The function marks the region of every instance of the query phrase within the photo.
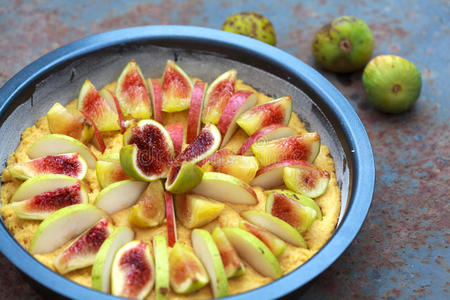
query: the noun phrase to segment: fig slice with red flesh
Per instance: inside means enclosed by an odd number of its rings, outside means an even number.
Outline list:
[[[168,243],[169,247],[173,247],[177,240],[176,218],[175,217],[174,203],[172,194],[167,191],[165,193],[165,205],[166,217],[167,227]]]
[[[289,167],[284,169],[283,174],[283,180],[287,187],[295,192],[299,193],[303,195],[311,198],[315,198],[320,196],[326,191],[330,178],[330,174],[325,170],[319,169],[313,165],[308,163],[298,168],[294,169]]]
[[[188,116],[187,127],[186,143],[191,144],[199,133],[201,126],[201,117],[205,96],[206,92],[205,91],[207,87],[207,83],[200,81],[195,81],[191,97]]]
[[[228,278],[236,277],[245,274],[245,266],[225,234],[220,227],[216,227],[212,233],[212,237],[219,251],[225,270],[226,274]]]
[[[266,245],[277,258],[283,253],[286,248],[286,243],[273,234],[262,228],[243,220],[240,220],[239,225],[240,228],[245,230],[254,235]]]
[[[88,202],[88,194],[83,184],[77,179],[73,185],[57,188],[53,190],[44,192],[34,196],[26,200],[11,203],[10,205],[14,210],[19,218],[26,219],[43,220],[54,212],[62,208],[69,206]]]
[[[139,119],[149,119],[152,115],[150,98],[146,81],[136,61],[131,60],[124,68],[117,81],[116,89],[115,93],[124,117],[129,117]]]
[[[267,142],[257,142],[251,146],[252,151],[257,159],[263,167],[284,160],[305,160],[311,163],[315,160],[320,150],[320,138],[317,132],[316,132],[291,137],[274,140]]]
[[[238,128],[236,121],[240,115],[252,107],[257,103],[257,97],[255,93],[247,91],[236,91],[231,97],[225,107],[221,115],[220,119],[218,123],[218,128],[221,133],[223,138],[222,140],[221,147],[225,146],[231,138]]]
[[[169,258],[170,280],[170,284],[174,292],[178,294],[185,294],[194,292],[206,285],[209,281],[208,275],[205,269],[199,259],[190,248],[178,242],[173,245],[171,252],[170,250]]]
[[[79,181],[76,178],[65,175],[57,174],[43,174],[29,179],[22,183],[12,196],[9,202],[16,202],[26,200],[45,192],[49,192],[57,189],[71,186],[75,184]]]
[[[307,162],[302,160],[285,160],[276,162],[259,169],[256,174],[255,178],[249,183],[253,186],[259,186],[266,189],[277,187],[283,185],[283,171],[285,167],[299,168],[300,166],[311,165]]]
[[[150,98],[152,103],[152,108],[154,116],[154,120],[160,123],[164,122],[163,121],[162,104],[162,89],[161,84],[159,79],[156,79],[152,78],[147,80],[147,82],[150,94]]]
[[[19,179],[24,180],[37,176],[47,174],[58,174],[70,176],[81,180],[85,177],[88,168],[85,160],[79,153],[68,153],[67,154],[51,155],[25,162],[18,163],[10,167],[9,166],[9,171],[12,176]]]
[[[215,125],[211,124],[206,124],[200,133],[189,146],[187,146],[183,152],[177,157],[176,162],[178,163],[185,162],[189,162],[196,163],[212,155],[219,147],[221,140],[221,135],[219,131]]]
[[[85,118],[91,122],[94,129],[94,137],[91,142],[102,154],[106,150],[106,146],[102,135],[95,123],[86,113],[82,112]]]
[[[237,75],[237,71],[233,69],[222,74],[215,79],[208,89],[206,93],[204,108],[202,114],[202,122],[206,124],[209,123],[218,124],[220,118],[224,109],[234,92],[235,88],[235,83]]]
[[[93,84],[87,79],[86,79],[79,93],[77,107],[77,109],[90,119],[97,127],[99,131],[110,131],[119,130],[120,128],[118,120],[118,115],[113,107],[109,105],[108,101],[103,98],[99,93]]]
[[[236,122],[249,136],[253,135],[255,132],[264,127],[274,124],[278,124],[287,125],[290,119],[292,111],[292,101],[290,97],[280,97],[282,98],[275,99],[259,105],[252,108],[240,115]]]
[[[312,224],[317,218],[317,212],[313,208],[303,205],[299,202],[292,199],[281,193],[271,192],[268,196],[266,202],[266,212],[267,212],[291,225],[293,227],[300,233],[305,232]]]
[[[162,80],[162,110],[165,112],[174,112],[183,111],[189,108],[190,100],[193,87],[192,81],[189,77],[174,61],[168,60],[166,66],[164,74]]]
[[[114,228],[108,218],[103,218],[91,228],[81,235],[61,252],[54,261],[54,266],[60,274],[65,274],[72,271],[89,266],[93,264],[97,253],[103,243],[112,232]]]
[[[78,140],[82,143],[86,143],[90,141],[94,134],[94,129],[91,122],[86,119],[81,112],[73,108],[69,108],[65,107],[59,103],[55,103],[46,115],[50,133],[55,134],[61,134],[66,135]]]
[[[145,298],[153,288],[155,277],[153,258],[151,254],[149,244],[143,241],[134,240],[123,245],[116,253],[112,264],[111,273],[111,287],[112,295],[126,298],[141,299]]]
[[[238,155],[252,155],[251,146],[255,143],[259,141],[269,141],[282,138],[289,137],[297,135],[296,131],[290,127],[279,124],[273,124],[266,127],[262,128],[257,131],[244,142],[241,147],[237,152]]]
[[[128,129],[124,135],[124,142],[125,146],[120,150],[120,159],[123,170],[130,176],[136,179],[146,181],[151,181],[157,179],[166,177],[169,170],[169,166],[173,159],[174,153],[174,149],[172,140],[166,129],[158,122],[151,120],[141,120],[136,127]]]
[[[164,221],[165,213],[165,198],[164,188],[163,184],[161,180],[156,180],[149,183],[149,184],[145,190],[138,199],[136,204],[131,208],[128,219],[131,225],[143,228],[154,227],[160,225]]]
[[[125,124],[125,120],[117,98],[114,91],[112,91],[106,88],[102,88],[99,92],[100,96],[105,99],[118,115],[118,120],[120,129],[122,134],[125,132],[126,128]]]
[[[172,140],[174,148],[174,154],[176,158],[181,152],[183,144],[184,130],[184,126],[183,122],[178,122],[166,126],[166,129],[170,136]]]

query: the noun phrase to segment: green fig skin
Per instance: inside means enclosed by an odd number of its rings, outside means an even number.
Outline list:
[[[341,73],[349,73],[363,68],[371,57],[374,46],[374,40],[371,31],[365,22],[354,17],[347,16],[343,16],[335,19],[330,23],[322,27],[316,34],[312,46],[315,59],[317,65],[326,70]]]
[[[401,57],[392,55],[380,55],[371,60],[364,70],[362,80],[365,91],[371,104],[379,111],[387,113],[400,113],[405,111],[412,107],[419,98],[422,84],[421,74],[417,67],[409,61]]]
[[[254,38],[271,45],[276,45],[276,37],[274,29],[272,24],[266,17],[256,12],[248,11],[233,15],[227,18],[222,26],[222,30],[243,35],[248,36]]]

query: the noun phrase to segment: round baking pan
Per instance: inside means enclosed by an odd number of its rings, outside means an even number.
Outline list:
[[[363,224],[371,203],[374,185],[375,171],[371,145],[363,125],[352,107],[338,90],[315,70],[294,57],[276,48],[250,38],[213,29],[185,26],[147,26],[123,29],[90,36],[57,49],[30,64],[11,79],[0,90],[0,135],[2,139],[0,158],[4,167],[9,156],[17,147],[22,131],[35,123],[37,119],[45,114],[55,102],[67,103],[76,97],[84,80],[88,78],[98,87],[116,80],[122,69],[130,59],[136,59],[146,77],[161,77],[167,59],[175,60],[191,76],[210,82],[218,75],[231,68],[236,68],[239,78],[259,91],[273,97],[292,96],[294,110],[307,125],[309,130],[319,132],[323,144],[327,145],[335,162],[336,174],[341,191],[342,206],[338,225],[333,235],[322,249],[298,269],[269,284],[229,298],[236,299],[261,299],[281,297],[305,285],[332,264],[350,244]],[[15,265],[34,280],[60,294],[71,298],[104,299],[113,297],[77,284],[50,270],[36,260],[18,244],[2,223],[0,227],[0,250]]]

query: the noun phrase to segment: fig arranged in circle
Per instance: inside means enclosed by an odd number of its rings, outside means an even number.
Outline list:
[[[113,295],[128,298],[143,299],[152,289],[154,284],[155,278],[154,266],[149,244],[142,241],[134,240],[123,245],[116,253],[111,268],[111,286]]]
[[[347,16],[343,16],[333,20],[332,22],[324,26],[316,33],[312,47],[316,62],[319,66],[327,70],[342,73],[352,72],[362,68],[370,59],[374,45],[374,40],[371,31],[365,22],[354,17]]]
[[[124,142],[125,146],[120,150],[120,159],[123,170],[130,176],[138,180],[149,181],[166,177],[169,169],[169,166],[173,159],[174,153],[174,148],[171,137],[165,128],[158,122],[151,120],[141,120],[136,127],[128,129],[124,135]]]
[[[136,61],[131,60],[124,68],[118,79],[115,93],[117,97],[120,107],[124,117],[130,116],[134,118],[139,118],[144,119],[152,117],[152,111],[147,83]]]
[[[97,253],[103,243],[114,230],[113,226],[110,220],[105,217],[80,236],[62,251],[55,259],[54,264],[59,273],[65,274],[71,271],[89,266],[93,264]]]
[[[166,190],[176,194],[184,193],[189,191],[200,183],[203,175],[203,171],[200,167],[195,164],[191,162],[184,162],[180,165],[176,165],[172,166],[168,173],[168,177],[165,183]]]
[[[214,124],[208,123],[202,130],[198,136],[194,140],[177,158],[177,163],[185,162],[189,162],[196,163],[214,154],[219,147],[221,142],[221,135],[218,129]]]
[[[181,111],[185,110],[189,108],[190,100],[193,87],[193,83],[189,77],[174,61],[168,60],[166,66],[161,85],[162,91],[162,111],[167,112],[174,112]]]
[[[237,75],[237,70],[232,69],[227,71],[216,78],[207,90],[204,101],[204,107],[202,113],[202,122],[206,124],[209,123],[218,124],[223,111],[226,105],[233,94],[235,89],[235,83]]]
[[[81,180],[85,177],[88,168],[85,160],[79,153],[66,153],[68,154],[50,155],[25,162],[18,163],[10,167],[9,170],[10,174],[14,177],[22,180],[26,180],[33,177],[46,174],[58,174],[70,176]]]
[[[388,113],[399,113],[407,110],[416,102],[420,94],[421,88],[421,73],[414,64],[403,58],[392,55],[382,55],[375,58],[369,62],[364,71],[362,79],[365,90],[370,102],[377,110]]]

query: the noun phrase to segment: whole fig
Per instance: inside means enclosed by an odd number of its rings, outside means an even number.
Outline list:
[[[362,68],[370,59],[374,45],[373,35],[365,22],[354,17],[347,16],[343,16],[335,19],[330,23],[321,28],[316,34],[313,43],[313,52],[317,65],[327,70],[342,73],[347,73],[355,71]]]
[[[256,12],[247,11],[245,12],[239,13],[231,16],[226,19],[222,27],[222,30],[239,34],[251,37],[272,45],[276,45],[276,38],[273,26],[271,22],[264,16]]]

